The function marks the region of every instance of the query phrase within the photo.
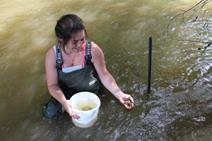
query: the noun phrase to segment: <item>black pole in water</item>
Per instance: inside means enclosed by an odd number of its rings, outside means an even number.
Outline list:
[[[148,46],[149,44],[148,50],[149,48],[148,62],[148,82],[147,93],[150,93],[151,91],[151,73],[152,59],[152,37],[149,37],[149,41],[148,44],[149,42]]]

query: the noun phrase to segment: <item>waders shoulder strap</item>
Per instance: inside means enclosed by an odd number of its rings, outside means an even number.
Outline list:
[[[56,46],[56,66],[57,70],[62,70],[62,66],[63,62],[61,49],[60,48],[58,44]]]
[[[91,63],[92,56],[91,53],[91,41],[90,40],[86,40],[86,44],[85,57],[86,65],[90,65]]]

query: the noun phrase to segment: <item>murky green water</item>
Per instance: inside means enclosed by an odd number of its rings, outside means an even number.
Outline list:
[[[204,3],[187,12],[185,11],[193,6],[201,0],[103,0],[99,1],[91,0],[15,0],[11,1],[1,0],[0,5],[0,90],[0,141],[7,141],[19,140],[26,141],[41,141],[96,140],[108,141],[125,140],[130,141],[163,140],[167,141],[174,140],[187,141],[200,140],[209,141],[212,137],[212,47],[211,45],[204,49],[212,39],[212,4],[211,0],[204,0]],[[100,45],[105,53],[108,68],[124,91],[132,94],[135,99],[136,108],[128,113],[112,96],[108,95],[102,99],[102,103],[98,120],[93,127],[86,129],[75,128],[70,120],[66,115],[57,120],[48,120],[43,118],[41,114],[41,109],[44,104],[49,98],[46,87],[44,69],[44,57],[47,50],[55,44],[56,40],[54,36],[54,27],[57,19],[62,15],[68,13],[75,13],[82,17],[86,23],[87,28],[90,38]],[[147,72],[147,45],[149,36],[153,36],[153,69],[152,90],[152,94],[146,94]]]

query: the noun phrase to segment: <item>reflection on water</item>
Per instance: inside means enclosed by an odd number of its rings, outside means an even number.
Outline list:
[[[187,10],[198,2],[198,0],[187,0],[181,1],[162,0],[164,1],[146,0],[141,1],[135,0],[130,1],[124,0],[104,0],[100,1],[88,0],[73,1],[75,0],[45,1],[39,0],[35,1],[31,0],[25,1],[16,0],[12,1],[1,0],[0,5],[0,76],[1,80],[0,85],[0,110],[1,114],[0,119],[0,140],[49,140],[53,141],[80,140],[186,140],[210,140],[212,137],[211,125],[212,103],[212,47],[210,43],[212,40],[212,36],[211,32],[212,28],[212,1],[205,0],[205,5],[201,4],[190,11],[182,14],[182,9]],[[42,106],[49,98],[45,82],[44,67],[44,59],[46,51],[56,42],[54,35],[54,27],[57,19],[62,15],[69,13],[75,13],[82,17],[85,21],[90,38],[95,41],[103,48],[108,67],[122,89],[132,94],[135,99],[136,108],[128,113],[113,96],[108,95],[102,98],[102,104],[97,122],[93,127],[86,129],[81,129],[73,126],[70,118],[65,115],[56,120],[51,120],[43,119],[41,113]],[[153,36],[153,86],[151,94],[146,94],[147,60],[147,40],[149,36]]]

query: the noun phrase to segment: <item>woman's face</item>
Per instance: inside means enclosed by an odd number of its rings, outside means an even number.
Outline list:
[[[86,40],[85,37],[85,32],[86,31],[82,30],[78,32],[77,32],[71,36],[73,37],[68,41],[66,45],[68,49],[75,50],[76,51],[80,51],[82,47],[82,45],[85,41]]]

